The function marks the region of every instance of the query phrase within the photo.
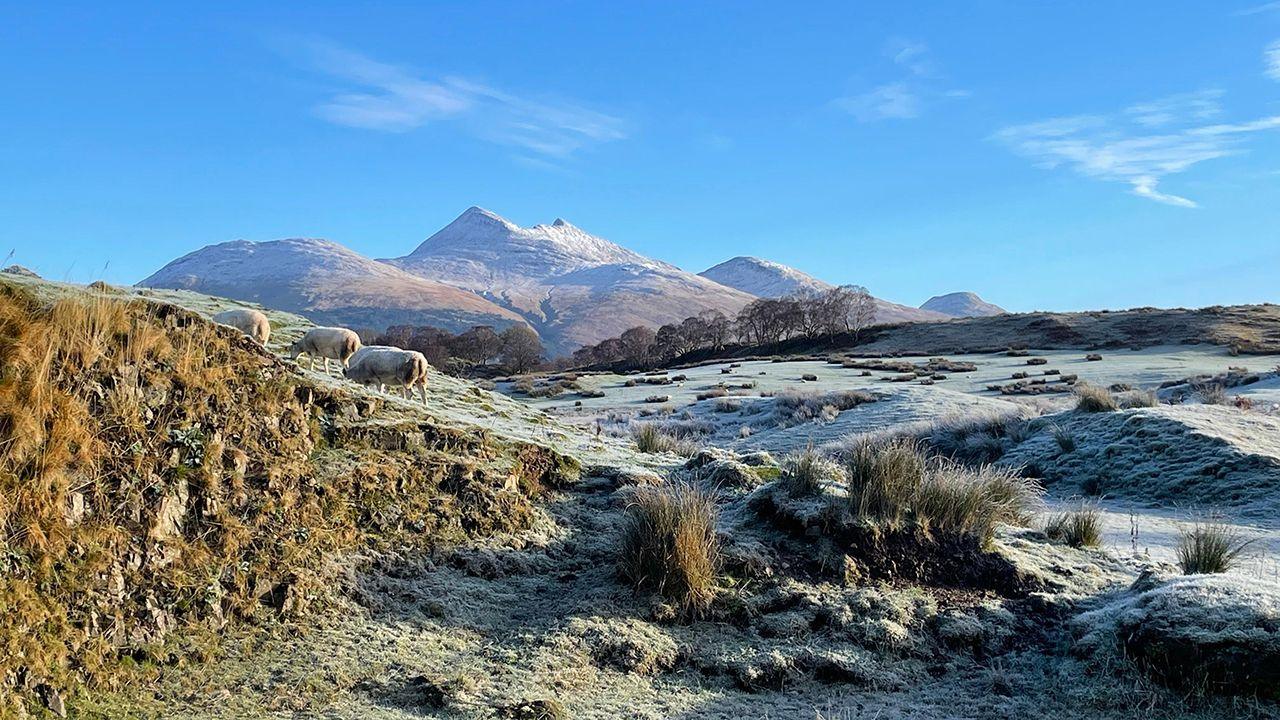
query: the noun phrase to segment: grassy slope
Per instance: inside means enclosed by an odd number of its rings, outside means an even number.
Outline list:
[[[543,487],[576,477],[575,464],[546,445],[565,436],[505,400],[454,380],[436,384],[432,416],[416,406],[299,369],[227,328],[214,325],[189,310],[107,288],[101,292],[5,275],[0,283],[0,549],[0,615],[0,715],[56,701],[77,688],[107,688],[153,676],[155,666],[206,657],[225,628],[261,612],[264,605],[289,615],[326,601],[335,559],[360,548],[424,546],[528,526],[532,499]],[[272,312],[275,350],[306,326],[302,319]],[[156,297],[208,312],[224,303],[185,292]],[[463,406],[491,419],[486,429],[459,422]]]

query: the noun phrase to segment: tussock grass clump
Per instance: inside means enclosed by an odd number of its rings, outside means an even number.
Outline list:
[[[867,517],[896,524],[903,520],[913,497],[924,480],[928,463],[921,444],[914,439],[900,438],[881,444],[866,442],[853,448],[846,463],[850,507],[856,516]]]
[[[851,409],[859,405],[876,401],[876,396],[865,391],[849,390],[825,392],[817,391],[789,390],[775,396],[775,413],[782,425],[795,425],[818,418],[829,419],[833,416],[830,409],[824,414],[824,408],[832,408],[837,416],[839,412]]]
[[[1024,523],[1039,503],[1042,491],[1036,482],[1020,477],[1015,471],[989,466],[971,468],[947,459],[928,455],[918,440],[898,438],[884,443],[861,443],[850,452],[846,463],[850,509],[855,516],[896,526],[909,521],[926,530],[973,535],[987,541],[998,523]]]
[[[1075,392],[1077,399],[1077,409],[1084,412],[1109,412],[1117,410],[1119,406],[1111,392],[1105,388],[1079,382],[1075,387]]]
[[[678,604],[687,612],[696,613],[706,608],[714,597],[720,562],[719,542],[715,531],[718,514],[713,495],[691,484],[675,484],[667,486],[646,489],[635,496],[626,509],[619,550],[619,570],[622,576],[638,588],[650,589]]]
[[[1213,405],[1226,405],[1230,403],[1229,397],[1226,391],[1226,387],[1223,384],[1207,383],[1196,383],[1192,385],[1193,392],[1202,404]]]
[[[1226,573],[1237,565],[1243,553],[1253,541],[1243,538],[1231,525],[1215,520],[1210,520],[1181,531],[1177,549],[1178,562],[1183,574],[1191,575],[1196,574]]]
[[[1091,505],[1082,505],[1078,510],[1056,513],[1047,519],[1045,525],[1045,533],[1050,540],[1063,543],[1075,548],[1100,547],[1102,543],[1102,517],[1099,509]]]
[[[1060,449],[1064,452],[1072,452],[1077,448],[1077,443],[1073,435],[1066,429],[1060,426],[1055,425],[1052,429],[1052,434]]]
[[[837,462],[811,447],[790,456],[784,460],[782,474],[779,480],[780,485],[793,495],[812,495],[818,493],[825,484],[844,484],[846,476],[844,468]]]
[[[666,431],[657,424],[652,422],[645,422],[632,429],[632,435],[640,452],[648,453],[660,453],[669,452],[684,456],[691,456],[696,453],[698,448],[695,443]]]

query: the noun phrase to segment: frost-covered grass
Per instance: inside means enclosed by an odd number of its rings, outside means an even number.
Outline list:
[[[1070,546],[1080,548],[1102,546],[1102,514],[1096,507],[1083,504],[1080,508],[1051,515],[1045,522],[1045,533],[1052,540],[1065,543]]]
[[[627,506],[619,549],[619,568],[622,576],[637,587],[650,589],[677,603],[686,611],[698,612],[706,608],[713,597],[720,563],[719,542],[716,532],[718,509],[713,495],[690,484],[680,483],[662,487],[647,488],[636,494]]]
[[[1238,564],[1242,555],[1250,545],[1250,541],[1242,537],[1236,528],[1217,520],[1209,520],[1183,530],[1179,539],[1177,550],[1178,564],[1184,574],[1190,575],[1228,572]]]
[[[1021,477],[1011,470],[988,465],[974,468],[931,455],[918,440],[897,439],[884,443],[863,443],[853,448],[846,458],[847,485],[850,508],[855,515],[894,526],[910,521],[924,528],[973,535],[988,541],[998,523],[1023,524],[1039,506],[1043,492],[1036,482]]]

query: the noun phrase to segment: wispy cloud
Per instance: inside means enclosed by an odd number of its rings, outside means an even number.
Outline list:
[[[1241,16],[1247,16],[1276,11],[1280,11],[1280,2],[1268,2],[1263,4],[1245,8],[1234,13],[1234,15]]]
[[[627,124],[622,119],[569,102],[536,100],[478,82],[451,76],[428,78],[403,67],[375,60],[365,55],[324,41],[308,41],[292,44],[288,53],[310,68],[348,86],[336,92],[312,108],[316,116],[338,125],[387,132],[406,132],[436,121],[456,121],[462,129],[486,141],[517,148],[524,154],[562,159],[587,146],[624,139],[628,136]]]
[[[892,119],[908,119],[918,117],[929,102],[939,99],[965,99],[971,94],[966,90],[937,88],[943,76],[925,43],[901,38],[892,38],[886,44],[882,55],[894,66],[891,75],[896,75],[897,79],[877,85],[868,90],[837,98],[832,104],[864,122]]]
[[[1280,81],[1280,40],[1275,40],[1264,51],[1265,72],[1267,76],[1274,80]]]
[[[841,108],[863,121],[870,121],[886,119],[905,119],[918,117],[920,110],[920,99],[906,83],[897,82],[879,86],[865,93],[839,98],[835,102],[836,106]]]
[[[1280,116],[1272,116],[1241,123],[1202,124],[1204,120],[1219,113],[1216,90],[1175,96],[1133,106],[1113,116],[1092,115],[1067,117],[1008,127],[995,133],[994,138],[1045,168],[1066,168],[1084,176],[1101,180],[1127,183],[1135,195],[1178,207],[1197,207],[1195,200],[1160,190],[1158,185],[1168,176],[1184,172],[1201,162],[1246,152],[1244,145],[1250,134],[1280,128]],[[1205,97],[1213,97],[1212,107],[1201,102]]]
[[[1224,93],[1217,89],[1207,89],[1195,92],[1178,94],[1157,100],[1139,103],[1125,109],[1124,113],[1136,123],[1149,127],[1162,127],[1190,119],[1200,121],[1207,121],[1221,114],[1221,107],[1219,100]]]

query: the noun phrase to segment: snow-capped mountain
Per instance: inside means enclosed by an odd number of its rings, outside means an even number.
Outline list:
[[[758,297],[779,297],[809,290],[819,291],[829,289],[832,285],[794,268],[771,261],[749,256],[738,256],[703,271],[699,275],[724,285],[738,289]]]
[[[721,284],[760,297],[780,297],[802,291],[820,291],[832,288],[832,284],[813,277],[799,270],[776,262],[748,256],[739,256],[712,267],[698,274]],[[928,309],[918,309],[876,298],[876,323],[891,323],[942,320],[951,317]]]
[[[553,353],[566,354],[585,344],[598,342],[637,325],[658,326],[714,308],[732,316],[754,297],[681,269],[644,256],[586,232],[559,218],[550,224],[521,227],[487,210],[471,207],[404,257],[384,260],[409,273],[469,290],[521,315],[538,330]]]
[[[985,301],[973,292],[956,292],[933,297],[921,305],[922,309],[933,311],[952,317],[978,317],[999,315],[1007,313],[1003,308]]]
[[[389,265],[370,260],[334,242],[318,239],[286,239],[266,242],[233,241],[209,246],[174,260],[138,284],[142,286],[185,289],[247,301],[307,315],[316,321],[379,329],[396,323],[429,324],[457,331],[482,323],[500,328],[523,322],[519,315],[470,292],[445,284],[417,277]]]

